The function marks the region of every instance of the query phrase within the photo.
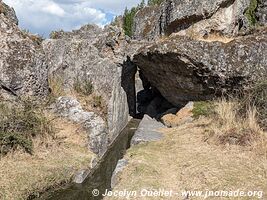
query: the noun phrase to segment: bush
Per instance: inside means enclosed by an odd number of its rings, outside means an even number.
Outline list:
[[[82,81],[77,77],[75,80],[74,84],[73,86],[75,91],[78,93],[85,95],[90,95],[92,94],[94,89],[93,86],[92,82],[90,80],[86,79],[83,81]]]
[[[25,150],[26,152],[31,154],[33,149],[33,145],[31,140],[22,135],[18,133],[8,132],[0,132],[0,145],[1,149],[0,150],[0,154],[4,155],[8,153],[11,150],[15,150],[19,148],[21,148]]]
[[[47,135],[53,135],[53,128],[50,123],[46,118],[42,110],[39,108],[37,108],[31,101],[27,100],[23,101],[21,106],[12,106],[12,107],[2,103],[0,105],[0,154],[6,154],[11,151],[13,151],[20,148],[24,150],[29,153],[32,153],[33,149],[32,140],[36,137],[43,137]]]

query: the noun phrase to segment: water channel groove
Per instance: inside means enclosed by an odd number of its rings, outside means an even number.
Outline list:
[[[91,172],[87,179],[81,184],[71,184],[58,190],[44,194],[41,198],[37,200],[99,200],[103,199],[102,193],[103,195],[107,190],[111,190],[111,178],[119,160],[122,159],[126,152],[126,150],[130,148],[130,143],[133,136],[141,120],[139,119],[132,119],[128,124],[122,131],[118,137],[113,143],[108,150],[99,163]],[[99,195],[94,197],[93,193],[93,189],[99,191]]]

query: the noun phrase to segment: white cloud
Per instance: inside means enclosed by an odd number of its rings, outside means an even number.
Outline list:
[[[74,0],[2,0],[6,3],[14,8],[16,12],[19,19],[19,23],[21,28],[28,29],[32,32],[47,36],[53,30],[57,30],[62,29],[67,30],[71,30],[81,26],[85,24],[92,23],[102,26],[108,23],[113,17],[115,15],[121,14],[126,6],[129,8],[141,1],[141,0]]]
[[[44,5],[46,6],[42,8],[42,11],[46,12],[53,15],[61,16],[61,17],[65,15],[65,13],[64,9],[63,9],[58,5],[52,2],[52,3],[48,5]]]

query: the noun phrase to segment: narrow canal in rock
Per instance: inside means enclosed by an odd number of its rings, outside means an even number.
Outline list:
[[[48,193],[43,195],[39,200],[99,200],[103,198],[101,195],[105,193],[106,189],[111,190],[111,181],[112,175],[116,167],[119,160],[122,159],[127,150],[130,146],[131,139],[133,136],[140,122],[140,119],[132,119],[120,134],[118,137],[110,147],[107,152],[99,163],[95,168],[90,174],[88,178],[81,184],[72,184],[53,192]],[[99,192],[99,195],[96,195]]]

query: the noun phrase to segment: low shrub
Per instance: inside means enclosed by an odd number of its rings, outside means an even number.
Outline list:
[[[80,94],[87,95],[91,95],[93,93],[94,89],[93,85],[91,81],[91,80],[86,79],[82,81],[83,80],[81,80],[77,77],[75,80],[74,84],[73,86],[75,91]]]
[[[247,10],[245,11],[245,15],[249,22],[251,26],[255,26],[257,22],[256,11],[256,10],[258,6],[258,0],[251,0],[250,3],[250,4]]]
[[[22,149],[29,153],[33,153],[33,139],[37,137],[45,137],[48,135],[53,135],[54,131],[52,126],[48,119],[45,116],[41,108],[39,108],[33,104],[34,103],[29,100],[22,101],[22,105],[18,106],[10,106],[1,102],[0,107],[0,153],[5,155],[9,152],[19,149]]]

